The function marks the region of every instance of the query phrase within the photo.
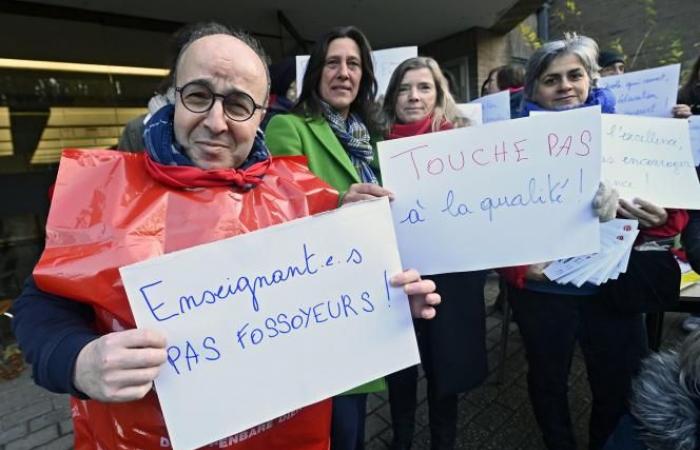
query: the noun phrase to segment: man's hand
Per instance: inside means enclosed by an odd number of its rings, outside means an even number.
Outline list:
[[[394,196],[392,192],[378,185],[370,183],[356,183],[351,185],[343,197],[342,201],[342,205],[354,202],[376,198],[377,197],[388,196],[390,200],[393,200]]]
[[[672,113],[675,118],[687,118],[691,116],[692,114],[690,106],[685,104],[675,104],[672,109]]]
[[[435,306],[439,305],[441,301],[440,295],[435,292],[436,286],[432,280],[422,280],[419,273],[415,269],[410,269],[395,275],[391,279],[391,284],[396,287],[403,287],[404,292],[408,295],[412,316],[416,318],[428,319],[432,319],[436,314]]]
[[[92,399],[104,402],[126,402],[140,399],[148,393],[161,365],[167,360],[166,339],[161,333],[150,330],[135,329],[110,333],[91,342],[82,349],[77,357],[74,375],[74,386]]]
[[[635,199],[631,203],[622,199],[619,200],[618,215],[627,219],[637,219],[641,228],[651,228],[664,225],[668,219],[668,215],[665,209],[642,199]]]

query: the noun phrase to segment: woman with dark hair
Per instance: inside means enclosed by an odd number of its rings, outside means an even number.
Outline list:
[[[443,304],[434,324],[424,320],[413,321],[417,332],[422,363],[427,379],[431,449],[454,449],[456,439],[458,394],[469,390],[481,384],[487,375],[487,359],[485,341],[485,322],[484,297],[485,271],[434,275],[430,277],[440,287]],[[419,135],[453,128],[457,118],[457,110],[446,80],[436,61],[425,56],[406,60],[396,68],[390,80],[384,101],[383,110],[387,126],[387,140]],[[393,432],[392,450],[406,450],[411,448],[415,425],[416,399],[418,368],[414,366],[387,376]]]
[[[675,117],[680,118],[686,118],[692,115],[700,115],[700,56],[698,56],[691,70],[687,80],[680,89],[678,95],[678,104],[674,106],[672,111]]]
[[[568,402],[568,377],[575,345],[578,340],[583,354],[592,393],[592,406],[589,431],[589,450],[601,449],[625,410],[631,381],[646,351],[646,335],[641,313],[624,310],[612,301],[616,286],[629,286],[634,284],[620,284],[630,274],[625,274],[600,286],[587,283],[578,288],[571,284],[561,285],[547,280],[543,273],[546,263],[501,270],[511,287],[509,298],[522,336],[528,363],[528,390],[533,409],[547,448],[555,450],[576,449]],[[614,98],[611,92],[594,87],[598,69],[597,61],[598,47],[592,39],[582,36],[573,36],[565,39],[546,43],[535,52],[528,62],[525,82],[523,116],[535,110],[558,111],[581,107],[599,105],[604,113],[614,113]],[[621,218],[637,219],[645,240],[674,237],[684,227],[687,217],[684,211],[669,211],[640,199],[632,201],[619,200],[602,186],[592,204],[600,220],[613,219],[616,210]],[[677,293],[679,276],[677,266],[668,252],[643,252],[669,257],[669,276],[663,280],[676,283],[660,283],[651,290]],[[656,266],[646,276],[650,279],[667,274]],[[623,292],[632,301],[641,300],[640,292]],[[633,255],[630,261],[629,272],[638,255]]]
[[[275,116],[269,123],[266,132],[266,140],[272,155],[306,155],[311,171],[339,191],[342,204],[374,197],[389,196],[390,192],[379,185],[379,171],[374,146],[379,127],[373,113],[373,104],[377,89],[369,43],[361,31],[353,26],[335,28],[318,41],[310,55],[299,99],[291,114]],[[364,425],[367,393],[385,389],[384,380],[378,380],[334,398],[331,437],[332,450],[361,449],[364,445]]]
[[[497,74],[496,79],[499,90],[504,90],[508,89],[512,92],[515,90],[520,90],[523,88],[525,76],[525,68],[522,64],[516,63],[511,63],[500,68]]]
[[[508,90],[510,95],[511,118],[520,117],[523,100],[523,93],[525,73],[525,67],[519,63],[512,63],[501,67],[497,74],[496,80],[499,91]]]
[[[490,95],[491,94],[498,93],[500,90],[497,83],[497,75],[499,71],[504,66],[500,66],[490,70],[487,77],[482,85],[480,92],[480,96]]]

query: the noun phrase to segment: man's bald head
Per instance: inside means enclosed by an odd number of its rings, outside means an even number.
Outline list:
[[[268,89],[270,84],[269,63],[269,58],[263,48],[257,40],[249,34],[240,30],[236,30],[216,22],[202,22],[188,25],[176,32],[174,38],[175,46],[178,50],[176,56],[173,60],[170,70],[170,78],[174,88],[177,84],[177,75],[183,55],[192,43],[204,37],[219,34],[231,36],[241,41],[255,53],[260,60],[264,68]]]

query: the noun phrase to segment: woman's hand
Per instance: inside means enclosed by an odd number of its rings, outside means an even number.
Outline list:
[[[409,269],[393,276],[390,281],[393,287],[403,287],[404,292],[408,295],[411,311],[413,318],[432,319],[436,314],[435,306],[439,305],[441,301],[440,295],[435,292],[436,286],[432,280],[422,280],[419,273],[414,269]]]
[[[543,272],[549,264],[549,262],[544,262],[542,263],[538,263],[529,265],[525,274],[525,278],[529,280],[540,281],[545,281],[549,279],[545,276]]]
[[[690,106],[685,104],[676,104],[678,105],[674,105],[672,109],[672,113],[675,118],[687,118],[691,116],[692,114]]]
[[[131,329],[107,334],[87,344],[80,352],[76,360],[73,383],[76,388],[94,400],[105,402],[125,402],[141,399],[149,392],[162,364],[167,360],[166,339],[160,332],[142,329]]]
[[[351,185],[343,197],[341,204],[343,205],[353,202],[371,199],[379,197],[388,196],[390,200],[393,200],[394,194],[390,191],[378,185],[370,183],[356,183]]]
[[[635,198],[631,203],[623,199],[620,199],[619,206],[617,211],[619,216],[628,219],[637,219],[641,228],[651,228],[660,226],[665,224],[668,219],[668,214],[665,209],[642,199]]]
[[[605,222],[611,220],[615,217],[618,207],[619,193],[614,189],[608,187],[605,183],[601,182],[593,200],[592,205],[595,213],[598,217],[600,222]]]

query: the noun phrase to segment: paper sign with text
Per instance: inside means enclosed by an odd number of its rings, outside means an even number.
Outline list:
[[[478,103],[465,103],[463,104],[456,104],[458,112],[460,118],[466,119],[468,125],[470,126],[483,125],[483,105]]]
[[[402,261],[406,267],[414,267],[424,274],[456,272],[533,263],[596,252],[599,247],[599,225],[591,206],[600,178],[600,109],[596,107],[494,123],[478,127],[464,128],[377,143],[384,186],[395,193],[392,209]]]
[[[667,208],[700,209],[700,190],[690,146],[688,123],[686,120],[609,114],[603,114],[603,153],[602,178],[618,191],[621,197],[628,200],[637,197]]]
[[[688,121],[691,146],[694,162],[696,166],[700,165],[700,116],[695,115],[690,117]]]
[[[510,96],[509,91],[505,90],[494,94],[483,96],[474,100],[469,103],[478,103],[482,105],[482,111],[483,123],[487,123],[512,119],[511,118],[510,103]]]
[[[662,117],[672,117],[671,109],[676,103],[680,71],[680,64],[674,64],[655,68],[600,78],[597,82],[597,86],[609,89],[613,92],[616,100],[615,112],[619,114]]]
[[[391,76],[398,65],[405,60],[418,56],[417,46],[407,46],[373,51],[372,56],[375,77],[377,81],[377,96],[383,96],[388,86]],[[296,55],[296,78],[297,98],[301,93],[303,83],[303,79],[308,61],[310,57],[309,55]]]
[[[402,271],[388,202],[385,198],[346,206],[335,211],[286,223],[240,236],[180,251],[119,269],[138,327],[161,330],[168,337],[168,358],[155,383],[173,449],[194,449],[420,362],[407,299],[401,288],[390,287],[388,278]]]

